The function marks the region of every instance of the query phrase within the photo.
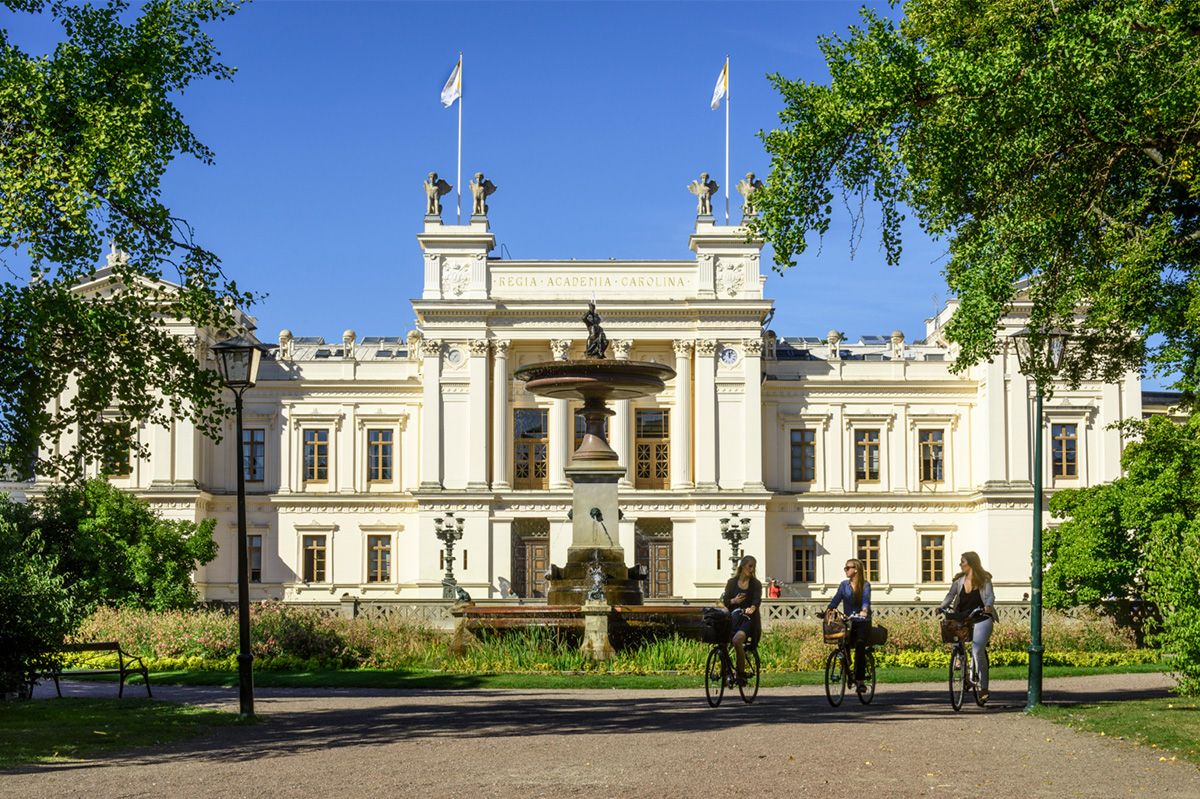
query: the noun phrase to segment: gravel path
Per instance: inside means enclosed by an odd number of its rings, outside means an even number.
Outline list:
[[[952,712],[943,685],[880,685],[874,704],[864,708],[850,695],[838,710],[828,707],[820,686],[764,689],[755,705],[744,705],[735,694],[717,709],[708,708],[701,691],[580,690],[508,691],[455,691],[258,689],[255,708],[266,720],[250,727],[225,728],[175,745],[141,748],[91,761],[26,769],[0,774],[0,797],[52,797],[200,799],[204,797],[459,797],[693,797],[733,791],[740,796],[865,797],[1119,797],[1152,793],[1156,797],[1200,797],[1200,771],[1194,765],[1160,760],[1160,752],[1024,716],[1024,682],[996,681],[988,708]],[[1158,673],[1047,679],[1044,696],[1051,703],[1164,696],[1170,679]],[[154,686],[155,698],[237,709],[236,688]],[[64,682],[64,694],[113,696],[115,685]]]

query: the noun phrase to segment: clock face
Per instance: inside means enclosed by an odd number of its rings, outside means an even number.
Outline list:
[[[463,354],[461,350],[457,349],[452,349],[446,354],[446,361],[452,365],[458,365],[463,359]]]
[[[738,353],[733,348],[724,348],[720,354],[720,360],[727,365],[732,365],[738,361]]]

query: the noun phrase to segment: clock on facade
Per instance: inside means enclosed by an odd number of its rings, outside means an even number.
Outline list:
[[[452,365],[458,365],[463,359],[463,352],[456,348],[449,350],[446,356],[447,362]]]
[[[720,352],[720,360],[725,364],[730,366],[736,363],[738,359],[738,354],[734,349],[726,347]]]

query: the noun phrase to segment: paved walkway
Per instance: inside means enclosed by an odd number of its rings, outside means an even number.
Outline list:
[[[952,712],[943,685],[880,685],[874,704],[864,708],[850,695],[840,709],[830,709],[819,686],[764,690],[755,705],[745,706],[735,695],[711,710],[698,690],[453,691],[258,689],[255,708],[266,720],[254,726],[221,729],[179,744],[138,749],[92,761],[27,769],[0,774],[0,797],[172,798],[235,797],[465,797],[688,797],[727,794],[780,797],[986,797],[1200,797],[1200,770],[1186,763],[1161,761],[1159,752],[1023,716],[1024,683],[998,681],[988,708]],[[1161,674],[1139,674],[1047,680],[1046,701],[1064,702],[1163,696],[1170,681]],[[237,709],[237,689],[155,686],[155,698]],[[113,684],[67,682],[64,694],[113,696]]]

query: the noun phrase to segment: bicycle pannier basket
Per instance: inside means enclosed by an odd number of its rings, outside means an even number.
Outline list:
[[[869,641],[870,645],[876,647],[882,646],[887,643],[888,633],[887,628],[877,624],[873,624],[870,631],[870,637]]]
[[[823,625],[824,640],[826,644],[839,644],[846,633],[846,625],[843,618],[835,616],[831,613],[826,615]]]
[[[731,639],[732,624],[730,614],[722,608],[704,608],[702,616],[701,632],[702,642],[712,644],[729,643]]]
[[[960,641],[969,641],[972,637],[972,629],[973,625],[966,619],[954,619],[943,617],[941,621],[942,643],[956,643]]]

